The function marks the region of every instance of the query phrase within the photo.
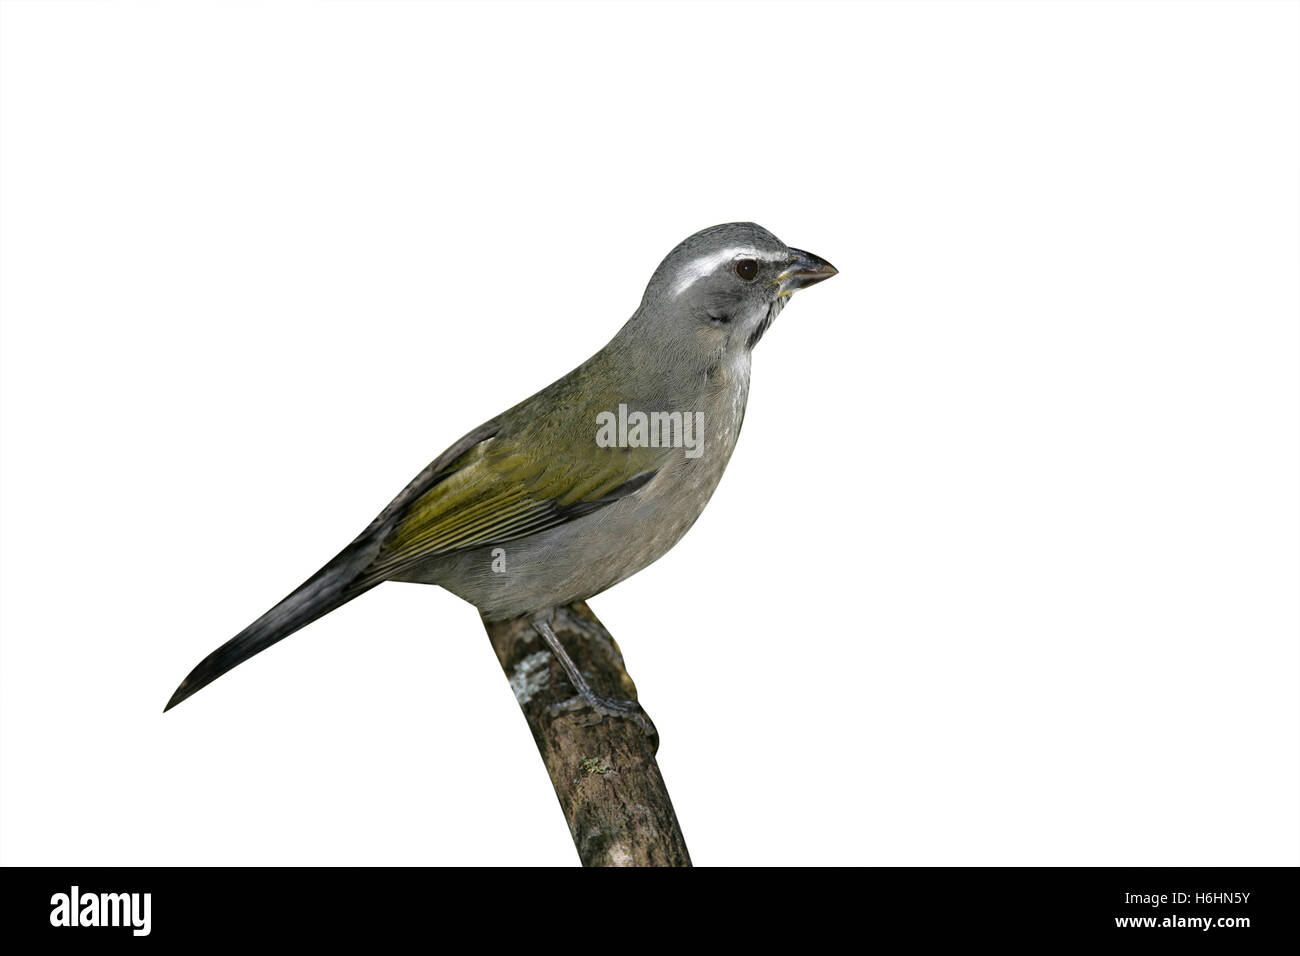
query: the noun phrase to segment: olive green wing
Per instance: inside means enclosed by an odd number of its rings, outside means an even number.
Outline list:
[[[431,557],[503,543],[548,530],[593,512],[639,490],[653,479],[671,452],[664,448],[598,448],[586,433],[578,439],[583,446],[570,449],[566,441],[539,442],[535,433],[513,440],[500,434],[474,445],[444,469],[441,478],[408,503],[365,574],[366,581],[390,579]],[[534,451],[539,445],[560,452],[544,458]]]

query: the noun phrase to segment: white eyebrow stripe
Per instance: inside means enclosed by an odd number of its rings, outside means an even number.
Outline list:
[[[720,265],[742,255],[768,262],[783,261],[785,257],[777,253],[760,253],[751,246],[743,245],[728,248],[693,260],[685,266],[671,289],[672,296],[678,296],[692,285],[700,278],[711,273]]]

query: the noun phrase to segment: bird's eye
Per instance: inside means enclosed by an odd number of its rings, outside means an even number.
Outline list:
[[[741,258],[736,261],[735,266],[735,270],[738,276],[746,281],[751,281],[756,277],[758,270],[758,261],[752,258]]]

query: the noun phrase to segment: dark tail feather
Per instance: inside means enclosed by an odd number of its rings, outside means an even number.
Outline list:
[[[200,662],[175,691],[164,711],[170,709],[239,664],[312,622],[357,597],[386,578],[373,570],[384,540],[412,504],[454,470],[457,459],[474,446],[493,437],[501,425],[494,419],[464,436],[426,467],[350,545],[296,590],[247,628]]]
[[[202,660],[180,684],[163,710],[169,710],[231,669],[312,622],[364,593],[379,582],[357,583],[356,578],[370,561],[369,549],[358,547],[359,539],[292,593],[237,635]]]

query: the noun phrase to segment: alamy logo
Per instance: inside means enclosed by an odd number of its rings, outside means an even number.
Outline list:
[[[50,924],[56,927],[131,927],[135,936],[149,936],[151,925],[151,893],[81,893],[78,886],[74,885],[69,893],[56,893],[51,898]]]
[[[704,412],[693,412],[628,411],[627,404],[619,404],[617,413],[605,410],[596,415],[596,444],[600,447],[684,447],[686,458],[699,458],[703,451]]]

